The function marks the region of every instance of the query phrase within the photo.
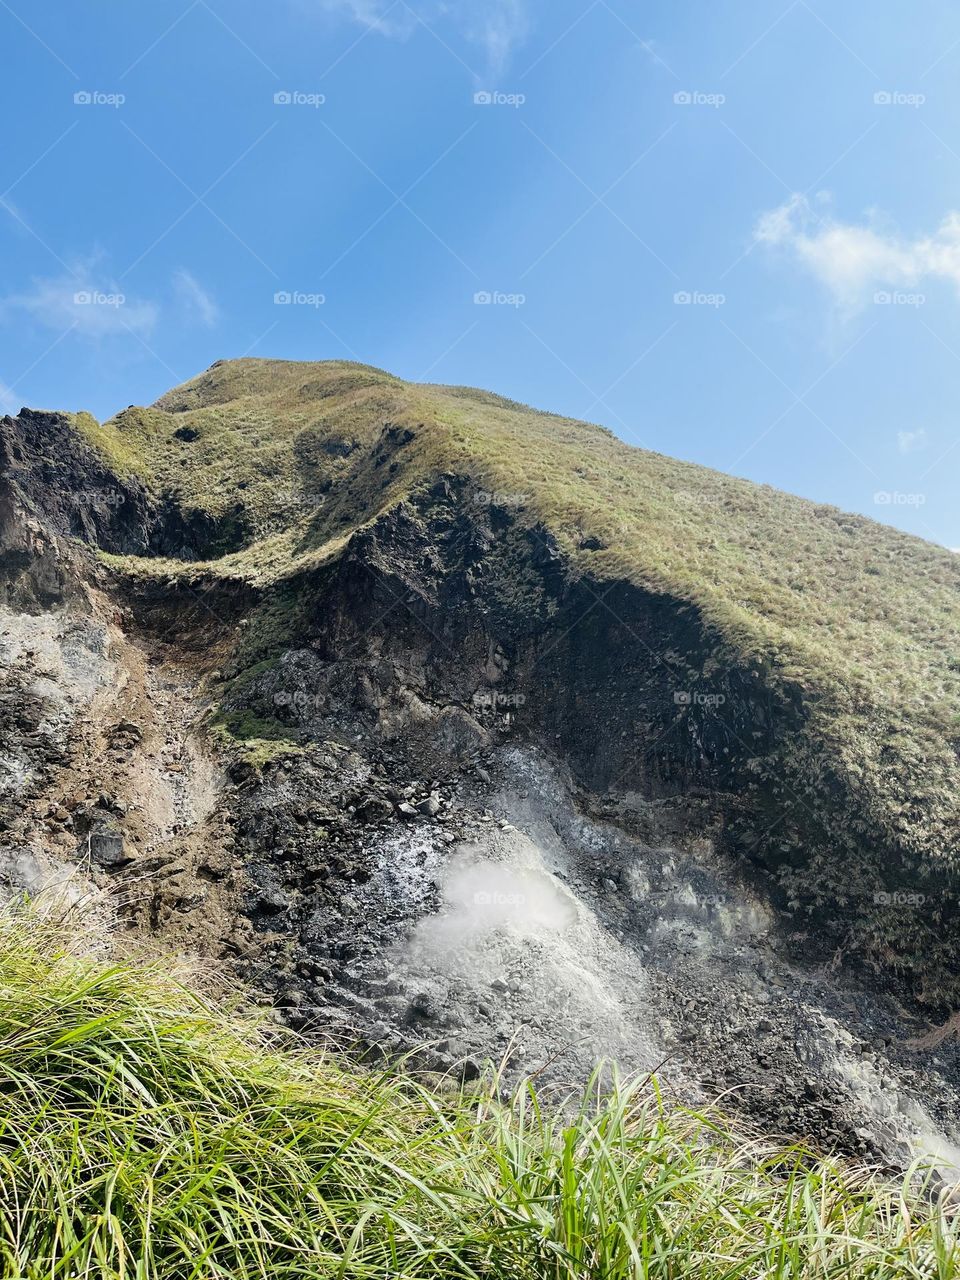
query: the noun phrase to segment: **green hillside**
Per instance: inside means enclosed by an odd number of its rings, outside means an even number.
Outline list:
[[[478,390],[406,383],[374,368],[342,362],[307,363],[248,359],[220,363],[146,408],[129,408],[103,427],[78,418],[89,439],[123,471],[136,470],[153,491],[249,531],[235,551],[201,568],[267,585],[333,553],[354,530],[441,475],[460,475],[505,505],[519,522],[549,528],[575,572],[600,581],[621,578],[693,605],[720,639],[730,661],[761,664],[773,680],[801,693],[811,740],[797,745],[796,778],[814,785],[827,766],[854,798],[851,822],[871,840],[880,829],[906,855],[930,865],[956,862],[960,805],[960,557],[878,523],[624,444],[600,427],[552,416]],[[194,573],[200,566],[143,561],[126,570]],[[845,892],[843,883],[826,886],[825,895]]]

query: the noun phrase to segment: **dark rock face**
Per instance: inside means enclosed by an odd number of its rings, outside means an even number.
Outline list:
[[[0,482],[15,501],[53,532],[119,555],[153,555],[185,560],[207,560],[239,549],[248,543],[253,533],[239,508],[215,520],[203,511],[181,509],[177,503],[150,495],[140,480],[111,469],[81,435],[67,415],[23,409],[16,418],[0,418]]]
[[[310,737],[376,733],[434,772],[475,751],[479,741],[522,740],[546,749],[568,767],[588,806],[598,813],[628,796],[636,830],[651,840],[678,839],[707,825],[732,865],[751,874],[782,907],[798,907],[824,958],[843,945],[851,960],[892,944],[883,932],[891,918],[872,897],[893,875],[902,886],[911,882],[898,850],[849,830],[841,781],[822,770],[816,789],[791,769],[791,746],[805,728],[809,711],[800,694],[774,684],[768,669],[730,653],[687,603],[621,582],[601,582],[574,575],[545,530],[519,526],[512,512],[474,501],[469,486],[452,478],[355,535],[336,562],[287,585],[285,621],[274,631],[278,602],[265,599],[250,619],[256,645],[243,639],[232,660],[228,705]],[[921,895],[922,902],[896,923],[918,958],[918,975],[936,947],[946,964],[956,942],[941,896]],[[833,869],[833,882],[803,872],[819,860]],[[261,669],[252,682],[241,677],[249,669]]]
[[[3,483],[35,517],[42,520],[48,529],[60,535],[73,537],[118,554],[143,554],[149,546],[150,502],[140,481],[115,475],[77,431],[69,418],[62,414],[23,410],[16,418],[0,418],[0,475]]]

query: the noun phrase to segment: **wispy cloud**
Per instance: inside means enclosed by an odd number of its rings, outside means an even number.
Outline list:
[[[452,28],[483,52],[484,65],[476,69],[484,75],[498,75],[505,69],[514,51],[528,34],[529,22],[525,0],[318,0],[324,11],[340,14],[388,38],[406,39],[422,24],[439,29],[445,26]]]
[[[327,11],[342,14],[370,29],[392,38],[404,38],[410,34],[416,24],[416,16],[412,8],[400,3],[392,3],[388,0],[319,0],[320,8]]]
[[[898,431],[897,436],[898,449],[901,454],[908,454],[920,451],[927,446],[927,434],[925,429],[920,428],[912,431]]]
[[[100,268],[97,259],[74,263],[71,269],[59,276],[35,278],[27,290],[0,298],[0,319],[26,315],[44,327],[61,332],[73,329],[81,335],[94,339],[125,333],[144,334],[152,329],[158,317],[158,309],[153,303],[133,300]]]
[[[883,226],[875,216],[861,223],[842,222],[827,212],[819,212],[805,197],[797,195],[761,217],[755,228],[756,241],[786,250],[827,288],[841,309],[855,312],[880,288],[915,289],[927,280],[947,280],[960,288],[960,213],[951,210],[933,233],[910,238]]]
[[[515,48],[523,41],[529,30],[528,16],[522,0],[492,0],[486,3],[466,3],[461,6],[465,11],[474,10],[473,14],[466,14],[465,28],[467,37],[479,45],[484,51],[487,63],[487,70],[492,74],[498,74],[506,68]]]
[[[183,309],[188,315],[207,328],[213,327],[219,319],[219,308],[210,293],[204,289],[193,275],[185,269],[179,269],[174,276],[174,288]]]

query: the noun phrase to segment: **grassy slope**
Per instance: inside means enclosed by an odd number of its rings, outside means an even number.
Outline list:
[[[249,359],[222,363],[163,397],[152,409],[128,409],[89,437],[124,470],[135,469],[155,488],[217,515],[242,507],[259,525],[254,546],[218,561],[215,571],[269,582],[335,550],[352,530],[439,473],[460,472],[474,477],[479,488],[519,500],[519,519],[544,522],[581,569],[602,578],[616,575],[694,603],[724,639],[729,661],[762,662],[780,679],[804,690],[810,704],[810,741],[799,746],[793,785],[815,784],[820,759],[841,777],[867,827],[925,860],[956,862],[960,808],[960,556],[871,521],[623,444],[602,428],[548,415],[481,391],[405,383],[379,370],[343,362],[303,363]],[[415,439],[391,455],[397,469],[373,466],[371,452],[386,422],[413,429]],[[140,571],[191,572],[190,566],[140,563]],[[182,427],[199,433],[190,443],[173,436]],[[360,445],[347,457],[338,456],[343,442]],[[330,486],[319,506],[313,497]]]
[[[484,1089],[469,1097],[433,1092],[400,1077],[364,1075],[293,1048],[273,1045],[242,1007],[227,1015],[178,984],[164,966],[115,965],[68,954],[65,932],[33,919],[6,915],[0,926],[0,1275],[31,1280],[229,1280],[336,1277],[347,1279],[497,1277],[507,1280],[637,1280],[642,1277],[944,1279],[958,1274],[952,1228],[913,1176],[900,1187],[793,1150],[737,1141],[713,1122],[662,1107],[651,1084],[589,1090],[579,1107],[544,1111],[531,1089],[505,1105]]]

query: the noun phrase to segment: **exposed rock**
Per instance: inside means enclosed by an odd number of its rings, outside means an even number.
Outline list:
[[[393,816],[394,806],[392,802],[384,796],[376,795],[371,795],[363,798],[356,808],[356,814],[359,819],[365,822],[373,822],[382,821]]]
[[[421,814],[431,817],[435,816],[440,812],[441,804],[439,794],[432,791],[428,797],[418,802],[416,806],[416,811]]]
[[[130,860],[126,851],[122,832],[116,826],[104,820],[96,824],[87,835],[83,848],[95,864],[108,868],[116,868]]]

